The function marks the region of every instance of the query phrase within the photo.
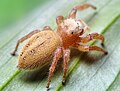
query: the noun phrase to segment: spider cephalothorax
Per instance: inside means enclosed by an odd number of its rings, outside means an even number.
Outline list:
[[[70,18],[69,18],[65,20],[61,23],[61,25],[60,26],[63,31],[64,31],[68,34],[80,34],[80,36],[83,32],[85,27],[80,21]]]
[[[69,48],[69,46],[76,46],[76,44],[80,42],[79,39],[80,41],[80,36],[82,36],[85,32],[85,31],[89,29],[89,28],[83,21],[79,19],[80,20],[76,20],[72,18],[63,19],[65,18],[62,16],[58,16],[57,19],[58,23],[59,21],[57,33],[61,36],[64,48]]]
[[[67,18],[62,17],[64,16],[59,16],[56,18],[56,22],[58,27],[56,32],[52,31],[52,29],[48,26],[46,26],[42,29],[45,31],[41,31],[37,30],[33,31],[24,37],[19,40],[18,41],[15,49],[12,53],[12,55],[15,55],[15,51],[16,52],[19,45],[19,43],[20,43],[29,38],[30,38],[27,42],[23,47],[19,56],[19,58],[18,67],[22,69],[35,69],[40,67],[50,62],[50,60],[49,59],[53,57],[53,60],[50,68],[49,71],[48,81],[47,88],[49,88],[49,87],[53,73],[54,73],[56,66],[60,58],[63,57],[64,64],[63,69],[63,78],[62,83],[64,84],[65,82],[66,74],[68,70],[68,63],[70,59],[70,46],[76,47],[78,50],[82,51],[86,51],[86,52],[94,50],[96,51],[100,51],[106,54],[107,54],[107,51],[97,46],[81,45],[84,44],[85,44],[94,39],[98,39],[102,41],[103,44],[104,40],[104,36],[100,34],[96,33],[93,33],[86,36],[81,36],[90,28],[80,19],[76,20],[76,14],[77,10],[83,10],[89,7],[96,9],[96,7],[90,4],[83,4],[85,5],[81,5],[74,7]]]

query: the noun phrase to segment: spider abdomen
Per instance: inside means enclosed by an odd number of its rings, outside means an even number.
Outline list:
[[[21,50],[19,57],[19,60],[18,67],[22,69],[35,69],[39,67],[44,65],[45,64],[49,62],[49,61],[53,56],[54,52],[57,48],[57,47],[61,45],[60,37],[53,31],[49,31],[49,30],[47,31],[42,31],[32,36],[26,43]]]

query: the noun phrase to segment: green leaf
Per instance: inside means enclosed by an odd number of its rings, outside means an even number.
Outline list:
[[[91,29],[90,33],[92,32],[96,32],[104,34],[106,40],[105,41],[105,48],[110,53],[106,56],[98,52],[81,53],[73,49],[71,53],[75,55],[71,56],[71,60],[67,77],[66,85],[64,86],[61,85],[62,73],[62,67],[58,68],[58,69],[55,73],[51,83],[51,87],[50,91],[59,91],[57,90],[66,91],[94,91],[117,90],[119,91],[119,82],[120,60],[119,62],[120,47],[119,43],[120,41],[119,36],[120,38],[120,11],[119,0],[100,0],[102,1],[96,0],[80,0],[82,1],[77,0],[71,1],[73,0],[67,1],[69,0],[62,0],[58,1],[52,0],[45,3],[45,5],[41,7],[28,17],[26,22],[24,21],[15,28],[10,30],[12,31],[10,33],[9,30],[3,31],[1,31],[0,36],[1,36],[0,45],[0,90],[7,91],[40,91],[44,91],[46,90],[45,85],[46,87],[48,71],[49,67],[44,68],[39,71],[30,72],[22,71],[18,71],[16,67],[17,61],[17,57],[11,57],[10,53],[15,46],[17,40],[34,29],[41,28],[46,25],[50,25],[54,30],[56,27],[55,20],[56,16],[61,15],[67,16],[73,6],[78,5],[84,3],[90,3],[96,6],[97,10],[95,11],[91,9],[90,8],[77,14],[79,18],[82,18],[89,25]],[[91,44],[95,44],[100,46],[98,42],[92,42]],[[4,36],[7,35],[8,37]]]

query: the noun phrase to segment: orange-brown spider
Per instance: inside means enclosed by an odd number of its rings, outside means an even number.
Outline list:
[[[106,55],[107,53],[107,51],[97,46],[93,46],[83,45],[81,44],[85,44],[90,41],[94,39],[98,39],[102,41],[103,44],[104,40],[104,36],[100,34],[96,33],[94,33],[90,34],[85,37],[81,36],[82,35],[90,28],[85,24],[85,22],[80,19],[78,20],[77,21],[76,16],[77,10],[83,10],[90,7],[94,9],[96,9],[96,7],[90,4],[85,4],[81,5],[74,7],[67,18],[62,17],[64,16],[59,16],[56,18],[56,22],[58,26],[57,31],[55,32],[48,26],[47,26],[42,29],[46,31],[41,31],[37,30],[33,31],[24,37],[19,40],[18,41],[15,49],[12,53],[14,56],[20,43],[29,38],[30,38],[27,42],[23,47],[19,56],[19,60],[18,67],[22,69],[35,69],[43,65],[48,62],[47,60],[53,56],[54,56],[53,59],[51,66],[49,70],[48,82],[46,87],[49,88],[50,83],[57,64],[60,58],[63,56],[64,65],[63,70],[63,76],[62,83],[64,84],[65,82],[66,74],[68,70],[68,65],[70,58],[70,46],[75,47],[79,50],[81,51],[85,51],[86,52],[95,50],[96,51],[100,51],[105,53]]]

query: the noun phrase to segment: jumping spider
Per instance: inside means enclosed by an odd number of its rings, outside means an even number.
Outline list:
[[[19,58],[18,66],[16,67],[23,69],[30,69],[32,70],[40,67],[46,63],[48,63],[48,59],[52,58],[53,56],[53,60],[51,66],[49,70],[48,82],[46,87],[49,88],[50,83],[57,64],[60,58],[63,56],[64,65],[63,68],[63,76],[62,83],[64,84],[65,82],[66,74],[68,70],[68,65],[70,58],[70,46],[75,47],[79,50],[82,51],[88,52],[89,51],[100,51],[106,54],[107,54],[107,51],[97,46],[92,45],[94,46],[82,45],[81,43],[85,44],[90,41],[94,39],[98,39],[102,41],[103,44],[104,40],[104,36],[100,34],[96,33],[94,33],[90,34],[85,37],[81,36],[90,28],[85,24],[85,22],[80,19],[76,19],[76,16],[77,10],[83,10],[90,7],[94,9],[96,9],[96,7],[90,4],[82,4],[84,5],[79,5],[73,8],[67,18],[65,18],[62,16],[58,16],[56,19],[57,26],[57,30],[55,33],[49,26],[45,26],[43,29],[44,31],[35,30],[30,33],[22,38],[18,40],[15,50],[11,53],[14,56],[20,43],[29,38],[29,39],[25,45],[23,47],[20,53]]]

